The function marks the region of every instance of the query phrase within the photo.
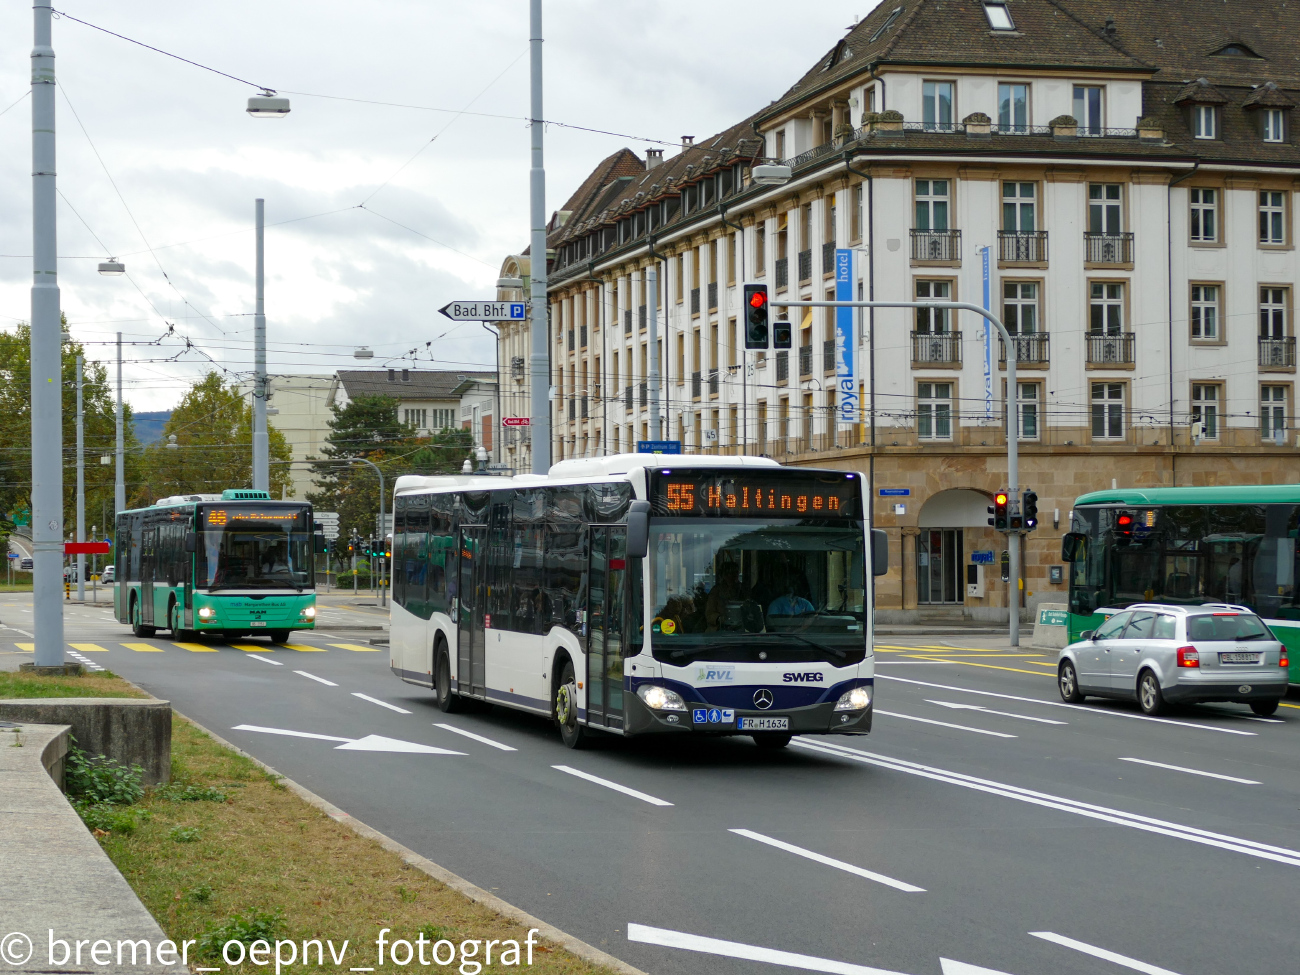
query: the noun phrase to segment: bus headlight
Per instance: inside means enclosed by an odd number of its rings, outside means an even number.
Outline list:
[[[200,619],[206,621],[211,619],[215,614],[214,608],[206,607],[202,607],[197,610],[197,614]]]
[[[312,606],[304,607],[300,612],[300,616],[306,619],[314,619],[317,610]]]
[[[638,695],[648,707],[654,710],[675,711],[686,711],[686,704],[677,692],[657,685],[642,685],[638,690]]]
[[[835,712],[864,710],[870,706],[872,696],[870,687],[862,686],[851,689],[843,694],[834,707]]]

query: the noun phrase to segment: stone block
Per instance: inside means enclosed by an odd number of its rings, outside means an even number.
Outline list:
[[[169,702],[149,699],[82,698],[0,699],[0,720],[70,726],[78,748],[91,755],[102,755],[127,765],[138,764],[144,771],[144,783],[151,786],[168,783],[170,774],[170,749],[172,714]]]

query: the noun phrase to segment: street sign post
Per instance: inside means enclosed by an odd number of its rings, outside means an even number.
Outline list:
[[[501,424],[505,427],[522,427],[531,426],[531,418],[527,417],[504,417]]]
[[[524,321],[526,317],[526,302],[474,301],[452,301],[440,309],[440,313],[454,321]]]
[[[661,441],[637,441],[637,453],[665,454],[682,454],[682,442],[675,440],[663,440]]]

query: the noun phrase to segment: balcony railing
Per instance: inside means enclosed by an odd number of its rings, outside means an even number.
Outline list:
[[[1259,345],[1258,362],[1261,367],[1296,367],[1296,337],[1283,337],[1279,338],[1259,337]]]
[[[633,312],[631,308],[629,308],[624,311],[624,326],[625,334],[631,335],[633,331]]]
[[[823,345],[823,371],[826,373],[834,373],[837,367],[836,360],[836,344],[835,340],[824,340]]]
[[[780,289],[788,286],[788,281],[789,277],[788,270],[788,258],[778,258],[775,262],[775,274],[776,288]]]
[[[960,261],[961,249],[961,231],[957,230],[936,231],[920,230],[911,230],[911,259],[917,261],[938,261],[949,262]]]
[[[691,288],[690,297],[690,313],[697,316],[700,312],[700,287]]]
[[[571,353],[575,348],[575,333],[573,329],[569,329],[567,332],[567,348]]]
[[[691,385],[693,399],[700,399],[702,395],[703,380],[701,371],[693,371]]]
[[[1012,342],[1016,349],[1016,363],[1044,364],[1049,362],[1049,333],[1029,333],[1021,335],[1012,335]],[[1007,360],[1005,343],[999,336],[1000,348],[1000,361],[1004,366]]]
[[[1084,234],[1086,262],[1094,264],[1132,264],[1133,233],[1124,233],[1115,235]]]
[[[708,302],[707,306],[710,311],[718,309],[718,282],[710,282],[707,286],[707,298]]]
[[[776,352],[776,378],[778,382],[788,381],[789,375],[789,367],[788,352],[784,350]]]
[[[629,412],[633,410],[633,385],[628,385],[625,390],[624,398],[625,404],[625,409]]]
[[[588,344],[588,330],[586,325],[580,327],[579,332],[579,348],[586,348]]]
[[[998,235],[999,241],[999,260],[1008,263],[1046,263],[1048,259],[1048,231],[1024,232],[1012,232],[1000,231]]]
[[[912,332],[913,352],[912,363],[960,364],[962,360],[961,355],[961,332],[924,333]]]
[[[639,398],[641,407],[645,408],[649,405],[648,384],[644,382],[640,384]]]
[[[1088,346],[1087,363],[1101,365],[1114,364],[1118,365],[1135,363],[1135,333],[1124,332],[1112,334],[1101,334],[1091,333],[1087,334]]]
[[[806,346],[801,346],[799,350],[799,374],[801,378],[810,376],[812,372],[813,352],[813,348],[811,344]]]
[[[584,395],[581,399],[581,410],[580,412],[581,418],[586,419],[589,417],[589,397]]]
[[[647,306],[643,304],[638,307],[638,325],[640,330],[646,329],[647,323]]]
[[[835,256],[836,244],[834,240],[824,242],[822,248],[822,269],[824,274],[834,273],[835,269]]]
[[[709,372],[708,380],[709,388],[709,396],[714,397],[719,396],[720,386],[720,381],[719,370],[714,369]]]
[[[576,410],[577,402],[575,398],[570,398],[568,402],[568,418],[571,422],[576,419]]]
[[[812,249],[807,249],[799,252],[798,259],[799,281],[804,282],[810,280],[812,275]]]

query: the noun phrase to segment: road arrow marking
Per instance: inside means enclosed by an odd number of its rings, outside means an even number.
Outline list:
[[[1016,735],[965,726],[883,710],[877,708],[874,714],[898,718],[958,730],[990,736],[1009,739],[1018,737]]]
[[[944,958],[941,958],[941,968],[943,975],[1007,975],[1007,973]]]
[[[1177,973],[1101,948],[1094,946],[1051,932],[1029,932],[1030,935],[1113,963],[1149,975],[1177,975]]]
[[[926,699],[929,703],[953,709],[968,710],[994,715],[1052,725],[1066,725],[1067,722],[1029,716],[989,709],[982,706]]]
[[[727,941],[633,923],[628,924],[629,941],[756,961],[810,971],[832,973],[836,975],[902,975],[900,973],[844,962],[740,943]]]
[[[245,725],[234,726],[232,730],[238,730],[303,738],[348,743],[354,740],[341,737],[258,726],[243,724]]]
[[[343,737],[250,725],[238,725],[231,730],[238,730],[342,743],[334,750],[344,750],[420,754],[457,755],[462,756],[467,753],[458,752],[427,745],[388,738],[384,736],[372,735],[356,740]]]

